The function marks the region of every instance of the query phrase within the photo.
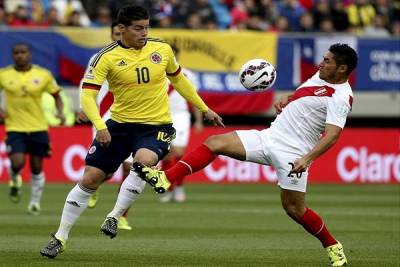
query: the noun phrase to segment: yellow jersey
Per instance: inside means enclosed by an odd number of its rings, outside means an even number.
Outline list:
[[[140,49],[129,48],[124,46],[120,41],[114,42],[102,49],[93,60],[86,71],[82,88],[99,90],[104,81],[107,80],[109,84],[109,89],[114,97],[114,101],[110,109],[111,113],[111,117],[114,121],[122,123],[129,122],[151,124],[155,125],[171,123],[172,121],[169,106],[169,100],[167,90],[167,75],[175,76],[179,74],[181,68],[177,62],[170,46],[160,39],[148,38],[146,45]]]
[[[5,126],[7,131],[26,132],[44,131],[48,129],[48,125],[42,108],[42,95],[44,91],[53,94],[59,93],[60,89],[51,73],[47,70],[36,65],[32,65],[31,69],[27,71],[17,71],[14,66],[10,66],[0,69],[0,90],[3,90],[5,94],[5,110],[7,115],[5,119]]]

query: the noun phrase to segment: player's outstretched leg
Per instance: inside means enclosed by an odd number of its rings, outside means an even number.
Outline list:
[[[63,252],[66,248],[66,241],[60,238],[56,238],[52,233],[51,238],[47,246],[46,246],[40,250],[40,254],[43,256],[45,256],[52,259],[56,257],[59,253]]]
[[[166,192],[171,185],[170,181],[167,178],[164,172],[146,166],[138,162],[134,162],[132,167],[133,169],[138,175],[141,179],[145,181],[154,188],[154,190],[158,193],[162,193]]]

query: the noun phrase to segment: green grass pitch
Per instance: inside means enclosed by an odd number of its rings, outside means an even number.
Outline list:
[[[99,227],[108,211],[113,207],[117,194],[117,186],[107,184],[100,187],[100,199],[96,208],[86,210],[72,230],[66,251],[53,260],[41,257],[38,251],[49,241],[49,234],[57,229],[65,198],[72,185],[47,185],[42,202],[42,214],[38,216],[29,216],[26,211],[30,188],[25,184],[23,198],[20,204],[13,204],[8,200],[7,185],[3,183],[0,188],[0,266],[193,266],[294,266],[298,267],[329,266],[327,256],[317,240],[286,216],[280,205],[278,187],[269,185],[188,185],[186,189],[188,196],[188,202],[179,204],[162,204],[158,202],[157,195],[148,186],[145,192],[133,206],[130,213],[130,222],[135,228],[131,231],[120,230],[118,236],[112,240],[100,234]],[[340,240],[344,246],[350,266],[400,266],[400,187],[376,185],[361,186],[349,185],[310,185],[308,189],[308,205],[323,216],[327,225],[336,238]]]

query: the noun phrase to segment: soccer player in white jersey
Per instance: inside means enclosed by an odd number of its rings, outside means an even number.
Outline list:
[[[98,104],[100,114],[103,120],[106,121],[111,118],[110,108],[113,102],[113,96],[109,89],[109,85],[106,79],[97,95],[97,106]],[[117,23],[113,22],[111,25],[111,37],[112,41],[117,41],[121,39],[121,33]],[[131,230],[132,228],[129,224],[127,217],[128,211],[126,211],[123,215],[118,222],[118,229]],[[122,164],[123,170],[123,180],[128,176],[132,163],[132,157],[128,157]],[[96,205],[99,198],[99,193],[97,190],[90,198],[88,204],[88,208],[94,208]],[[78,114],[78,121],[83,122],[90,121],[82,110]],[[97,54],[95,54],[90,58],[88,66],[93,60]],[[93,126],[93,140],[96,136],[96,130]],[[82,79],[80,87],[82,86],[83,82]],[[82,90],[82,88],[79,89]]]
[[[261,131],[255,130],[237,131],[209,137],[204,143],[192,152],[186,155],[173,167],[164,172],[137,164],[132,165],[144,181],[151,182],[155,189],[164,188],[164,190],[177,179],[195,172],[205,167],[219,155],[225,155],[233,158],[272,166],[276,169],[281,191],[281,199],[282,205],[288,215],[295,221],[304,227],[306,231],[318,238],[327,252],[332,266],[345,266],[347,262],[342,246],[329,232],[321,217],[308,207],[305,202],[307,180],[309,167],[313,161],[328,150],[338,139],[345,124],[347,116],[351,109],[353,97],[352,90],[348,82],[349,75],[355,69],[358,60],[356,52],[349,45],[340,43],[331,45],[319,65],[319,71],[312,77],[304,83],[292,94],[281,98],[275,105],[278,116],[269,128]]]
[[[168,91],[170,107],[174,127],[176,131],[176,137],[171,143],[171,148],[169,154],[162,160],[162,168],[167,169],[173,166],[181,159],[188,144],[190,135],[191,117],[187,101],[177,92],[171,84],[169,84]],[[172,201],[177,202],[184,202],[186,199],[186,195],[184,189],[184,177],[178,180],[173,184],[172,184],[168,191],[160,196],[160,202],[164,203]],[[197,108],[193,107],[194,123],[194,128],[196,133],[200,133],[203,129],[203,118],[201,113]],[[192,82],[195,80],[194,73],[187,69],[182,69],[185,76]],[[175,45],[171,45],[177,59],[179,61],[179,50]]]

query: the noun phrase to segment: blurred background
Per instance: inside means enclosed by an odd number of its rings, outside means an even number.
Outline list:
[[[188,150],[210,135],[235,129],[266,128],[274,118],[273,102],[283,94],[293,90],[315,72],[323,54],[332,43],[345,42],[355,48],[359,55],[359,65],[350,80],[355,96],[353,107],[342,138],[336,146],[314,164],[310,182],[325,183],[400,183],[399,129],[400,115],[400,1],[378,0],[373,1],[363,0],[334,1],[330,0],[195,0],[191,1],[165,0],[130,1],[125,0],[0,0],[0,68],[12,64],[11,49],[15,43],[26,42],[31,46],[33,62],[50,70],[63,90],[68,126],[57,127],[57,121],[52,122],[51,137],[54,156],[46,162],[47,182],[69,182],[79,180],[83,170],[83,160],[91,140],[91,125],[75,124],[75,115],[79,108],[79,93],[78,86],[90,57],[110,42],[110,25],[121,6],[133,3],[146,6],[151,12],[151,25],[150,36],[161,38],[181,49],[180,64],[194,72],[194,82],[202,96],[210,107],[222,115],[228,127],[224,129],[207,127],[200,133],[192,133]],[[187,182],[215,183],[245,182],[256,183],[275,183],[277,177],[271,168],[220,157],[203,171],[193,176]],[[237,73],[243,63],[252,58],[264,58],[276,66],[278,78],[271,91],[257,93],[246,91],[239,83]],[[4,142],[4,127],[0,131],[0,182],[6,182],[9,163]],[[120,170],[112,181],[121,180]],[[52,113],[54,109],[48,108],[45,112]]]

